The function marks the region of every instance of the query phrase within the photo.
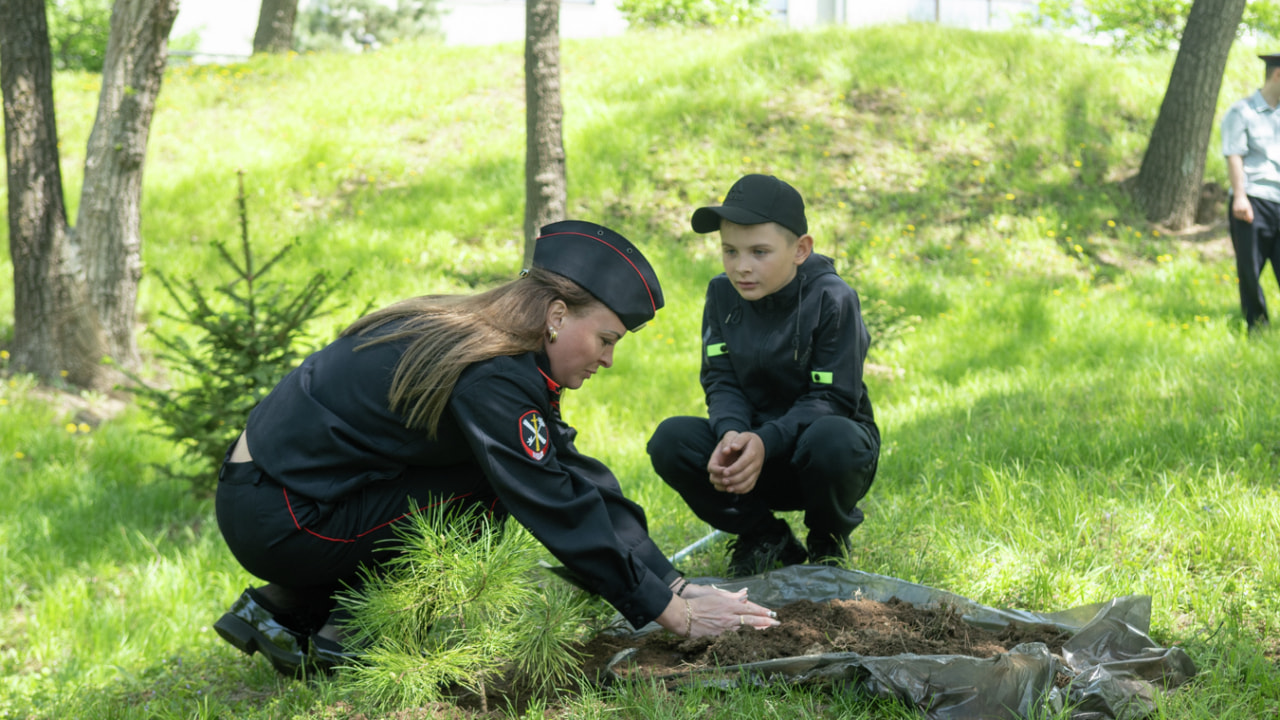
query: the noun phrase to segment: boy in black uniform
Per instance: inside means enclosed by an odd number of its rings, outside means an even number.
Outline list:
[[[697,209],[691,225],[697,233],[720,232],[724,273],[710,280],[704,307],[701,382],[706,394],[709,418],[673,417],[662,422],[647,445],[655,471],[683,497],[697,516],[714,527],[735,535],[729,573],[736,578],[769,570],[776,565],[809,562],[837,565],[848,551],[850,532],[864,520],[857,504],[874,481],[881,441],[862,373],[870,337],[861,318],[858,294],[836,273],[830,258],[814,254],[800,193],[773,176],[751,174],[734,183],[722,205]],[[808,533],[806,549],[774,511],[803,510]]]

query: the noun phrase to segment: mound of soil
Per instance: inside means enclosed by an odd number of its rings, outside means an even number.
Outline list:
[[[970,626],[953,607],[921,608],[895,599],[885,603],[859,599],[839,599],[820,603],[804,600],[776,608],[781,625],[765,630],[742,630],[708,638],[686,639],[663,631],[636,638],[600,634],[586,645],[584,667],[589,677],[598,677],[618,652],[633,647],[638,649],[629,660],[613,670],[624,677],[660,676],[775,659],[839,652],[852,652],[872,658],[910,653],[925,655],[963,655],[985,659],[1005,652],[1024,642],[1044,642],[1054,654],[1071,635],[1049,625],[1012,625],[997,633]]]

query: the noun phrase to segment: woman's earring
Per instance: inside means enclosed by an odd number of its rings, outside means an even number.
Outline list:
[[[555,328],[549,326],[548,331],[549,343],[555,343],[558,337],[558,334]]]

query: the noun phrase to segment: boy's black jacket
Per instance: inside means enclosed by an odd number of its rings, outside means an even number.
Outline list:
[[[780,290],[757,301],[744,300],[724,273],[710,280],[704,307],[701,382],[705,392],[710,421],[717,439],[729,431],[755,431],[764,442],[767,459],[792,454],[798,434],[819,417],[830,415],[845,416],[868,426],[878,440],[879,436],[862,372],[869,342],[856,292],[837,274],[829,257],[813,254],[798,268],[796,279]]]

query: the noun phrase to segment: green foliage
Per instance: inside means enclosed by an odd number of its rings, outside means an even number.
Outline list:
[[[498,526],[476,512],[452,512],[439,505],[424,512],[411,512],[409,524],[397,530],[401,543],[382,571],[365,573],[363,588],[345,592],[340,601],[353,617],[346,629],[354,646],[365,648],[362,662],[348,670],[355,684],[375,705],[386,708],[412,707],[441,700],[449,685],[461,685],[484,698],[486,684],[510,672],[516,681],[543,693],[576,680],[577,655],[572,646],[585,632],[591,602],[586,594],[555,580],[540,586],[535,578],[541,547],[525,529],[511,520]]]
[[[112,7],[111,0],[50,0],[46,5],[50,41],[55,67],[61,70],[79,70],[98,72],[102,70],[109,38]]]
[[[755,25],[767,19],[770,14],[767,0],[620,0],[617,7],[626,19],[630,27],[658,28],[663,27],[718,27]]]
[[[196,278],[188,278],[184,285],[177,285],[161,272],[155,273],[177,310],[163,315],[202,331],[195,344],[181,335],[156,333],[156,339],[164,348],[159,357],[174,371],[189,378],[190,383],[171,389],[152,387],[134,375],[139,398],[159,422],[158,434],[177,442],[193,466],[183,471],[171,466],[170,471],[189,478],[198,493],[210,491],[216,470],[231,442],[237,437],[250,410],[285,374],[313,349],[300,345],[306,323],[322,315],[326,298],[347,279],[347,274],[335,281],[327,271],[318,272],[296,293],[286,284],[261,280],[294,246],[288,244],[262,264],[256,266],[250,243],[242,174],[238,199],[241,227],[241,262],[236,261],[221,242],[215,244],[221,258],[237,277],[214,290],[225,299],[220,303],[209,297]]]
[[[1148,52],[1177,49],[1193,0],[1084,0],[1083,4],[1078,0],[1041,0],[1033,22],[1044,26],[1077,31],[1091,37],[1109,39],[1119,52]],[[1277,37],[1280,30],[1280,6],[1273,0],[1250,0],[1239,29],[1241,33],[1250,31],[1264,36]]]
[[[1275,631],[1280,625],[1280,424],[1280,383],[1259,381],[1274,376],[1280,333],[1245,335],[1227,233],[1200,238],[1157,236],[1113,186],[1141,162],[1172,58],[1167,52],[1124,56],[1046,33],[966,31],[923,23],[866,28],[649,33],[563,43],[571,214],[615,226],[644,249],[662,281],[667,304],[650,326],[619,343],[614,366],[564,398],[564,417],[580,431],[575,445],[614,469],[627,495],[644,507],[658,547],[675,552],[709,531],[653,472],[644,445],[660,417],[706,412],[697,378],[700,311],[707,280],[719,271],[717,245],[687,228],[691,209],[719,200],[742,172],[773,172],[802,187],[819,251],[834,256],[868,308],[880,300],[922,318],[900,342],[874,345],[869,362],[895,371],[866,377],[885,444],[852,559],[857,568],[932,585],[990,604],[1049,611],[1126,594],[1151,595],[1155,640],[1185,647],[1202,672],[1152,713],[1153,720],[1280,717]],[[519,267],[523,157],[522,48],[510,43],[489,48],[406,44],[368,55],[261,56],[239,65],[169,68],[148,146],[140,317],[157,333],[189,332],[153,272],[213,274],[224,266],[209,238],[236,238],[222,179],[252,167],[255,238],[300,238],[270,278],[301,284],[319,268],[355,271],[342,294],[380,305],[422,293],[469,291],[515,275]],[[227,646],[209,627],[252,579],[226,550],[210,502],[151,469],[176,453],[174,443],[150,434],[145,412],[107,412],[117,398],[55,395],[25,375],[0,383],[0,717],[165,720],[206,718],[330,720],[357,716],[360,697],[345,674],[294,682]],[[825,688],[700,688],[677,694],[642,682],[557,698],[549,716],[569,718],[915,718],[907,706]],[[99,88],[80,73],[57,73],[55,98],[64,150],[84,149]],[[1218,113],[1259,86],[1261,49],[1238,42],[1227,67]],[[409,707],[368,717],[475,717],[468,703]],[[723,572],[725,555],[713,546],[681,563],[692,574]],[[65,158],[66,184],[77,189],[83,159]],[[1208,176],[1225,184],[1225,164],[1211,149]],[[12,314],[12,283],[0,283],[0,309]],[[7,228],[0,223],[0,263],[7,273]],[[157,335],[148,331],[138,342],[154,354]]]
[[[437,0],[397,0],[394,6],[381,0],[316,0],[299,13],[295,27],[294,43],[298,51],[319,51],[350,50],[362,48],[371,49],[378,45],[439,35],[439,12]]]

